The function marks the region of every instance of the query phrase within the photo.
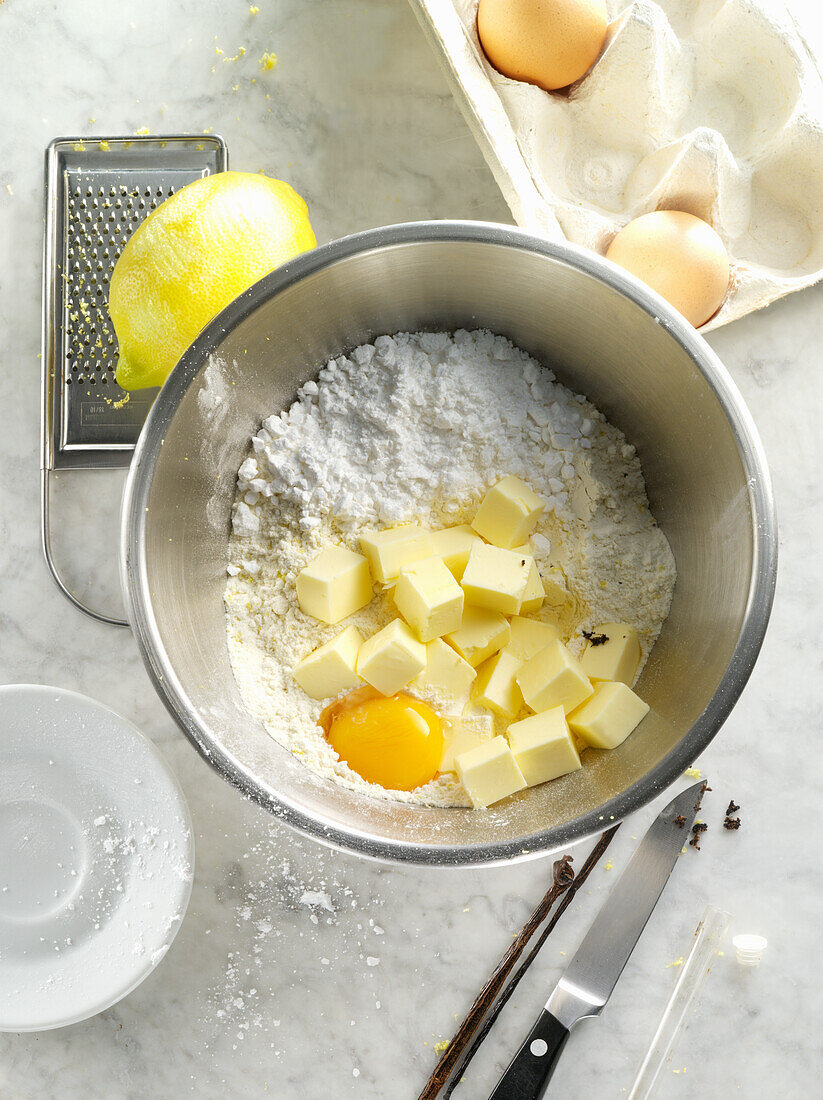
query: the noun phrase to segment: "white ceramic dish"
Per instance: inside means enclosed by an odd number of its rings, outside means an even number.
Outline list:
[[[191,891],[194,860],[193,834],[188,809],[181,788],[157,749],[130,723],[93,699],[62,689],[29,685],[0,686],[0,1031],[38,1031],[67,1025],[95,1015],[128,994],[153,970],[171,944],[185,912]]]

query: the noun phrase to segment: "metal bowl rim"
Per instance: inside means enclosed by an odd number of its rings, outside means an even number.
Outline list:
[[[661,297],[633,276],[592,252],[567,243],[549,240],[508,225],[471,221],[425,221],[396,224],[356,233],[323,245],[284,264],[242,293],[208,324],[183,355],[157,397],[137,443],[124,490],[121,526],[120,568],[128,618],[151,681],[173,718],[204,759],[226,780],[295,829],[329,846],[378,860],[434,866],[497,866],[539,857],[585,839],[638,810],[667,788],[704,750],[725,722],[749,679],[764,638],[773,603],[777,569],[777,522],[771,481],[764,450],[752,418],[735,383],[715,353],[691,325]],[[491,244],[534,252],[575,268],[617,290],[652,317],[685,350],[714,393],[730,423],[747,478],[754,521],[752,576],[745,615],[730,663],[708,705],[676,747],[654,767],[617,796],[582,817],[520,839],[475,845],[423,845],[376,837],[361,830],[328,824],[283,796],[269,795],[223,747],[210,739],[200,724],[161,644],[149,594],[145,550],[146,510],[154,469],[166,431],[185,392],[208,356],[215,352],[224,337],[259,306],[307,276],[357,254],[423,242]]]

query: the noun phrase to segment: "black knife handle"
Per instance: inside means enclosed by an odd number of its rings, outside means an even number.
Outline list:
[[[488,1100],[539,1100],[543,1096],[560,1054],[569,1036],[569,1030],[544,1008],[534,1026],[490,1096]]]

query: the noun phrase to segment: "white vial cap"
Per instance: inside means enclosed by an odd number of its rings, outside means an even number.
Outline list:
[[[734,936],[732,942],[736,952],[737,963],[744,966],[758,966],[761,961],[763,952],[769,943],[765,937],[754,934],[739,934]]]

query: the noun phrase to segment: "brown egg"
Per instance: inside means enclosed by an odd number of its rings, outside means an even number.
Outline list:
[[[721,238],[709,224],[691,214],[678,211],[656,211],[641,216],[627,224],[614,238],[606,253],[607,258],[629,271],[655,290],[697,327],[708,321],[721,305],[728,289],[730,274],[729,258]]]
[[[584,76],[597,59],[603,46],[607,27],[607,14],[605,0],[479,0],[477,27],[481,45],[491,64],[506,77],[538,85],[546,90],[564,88]]]

